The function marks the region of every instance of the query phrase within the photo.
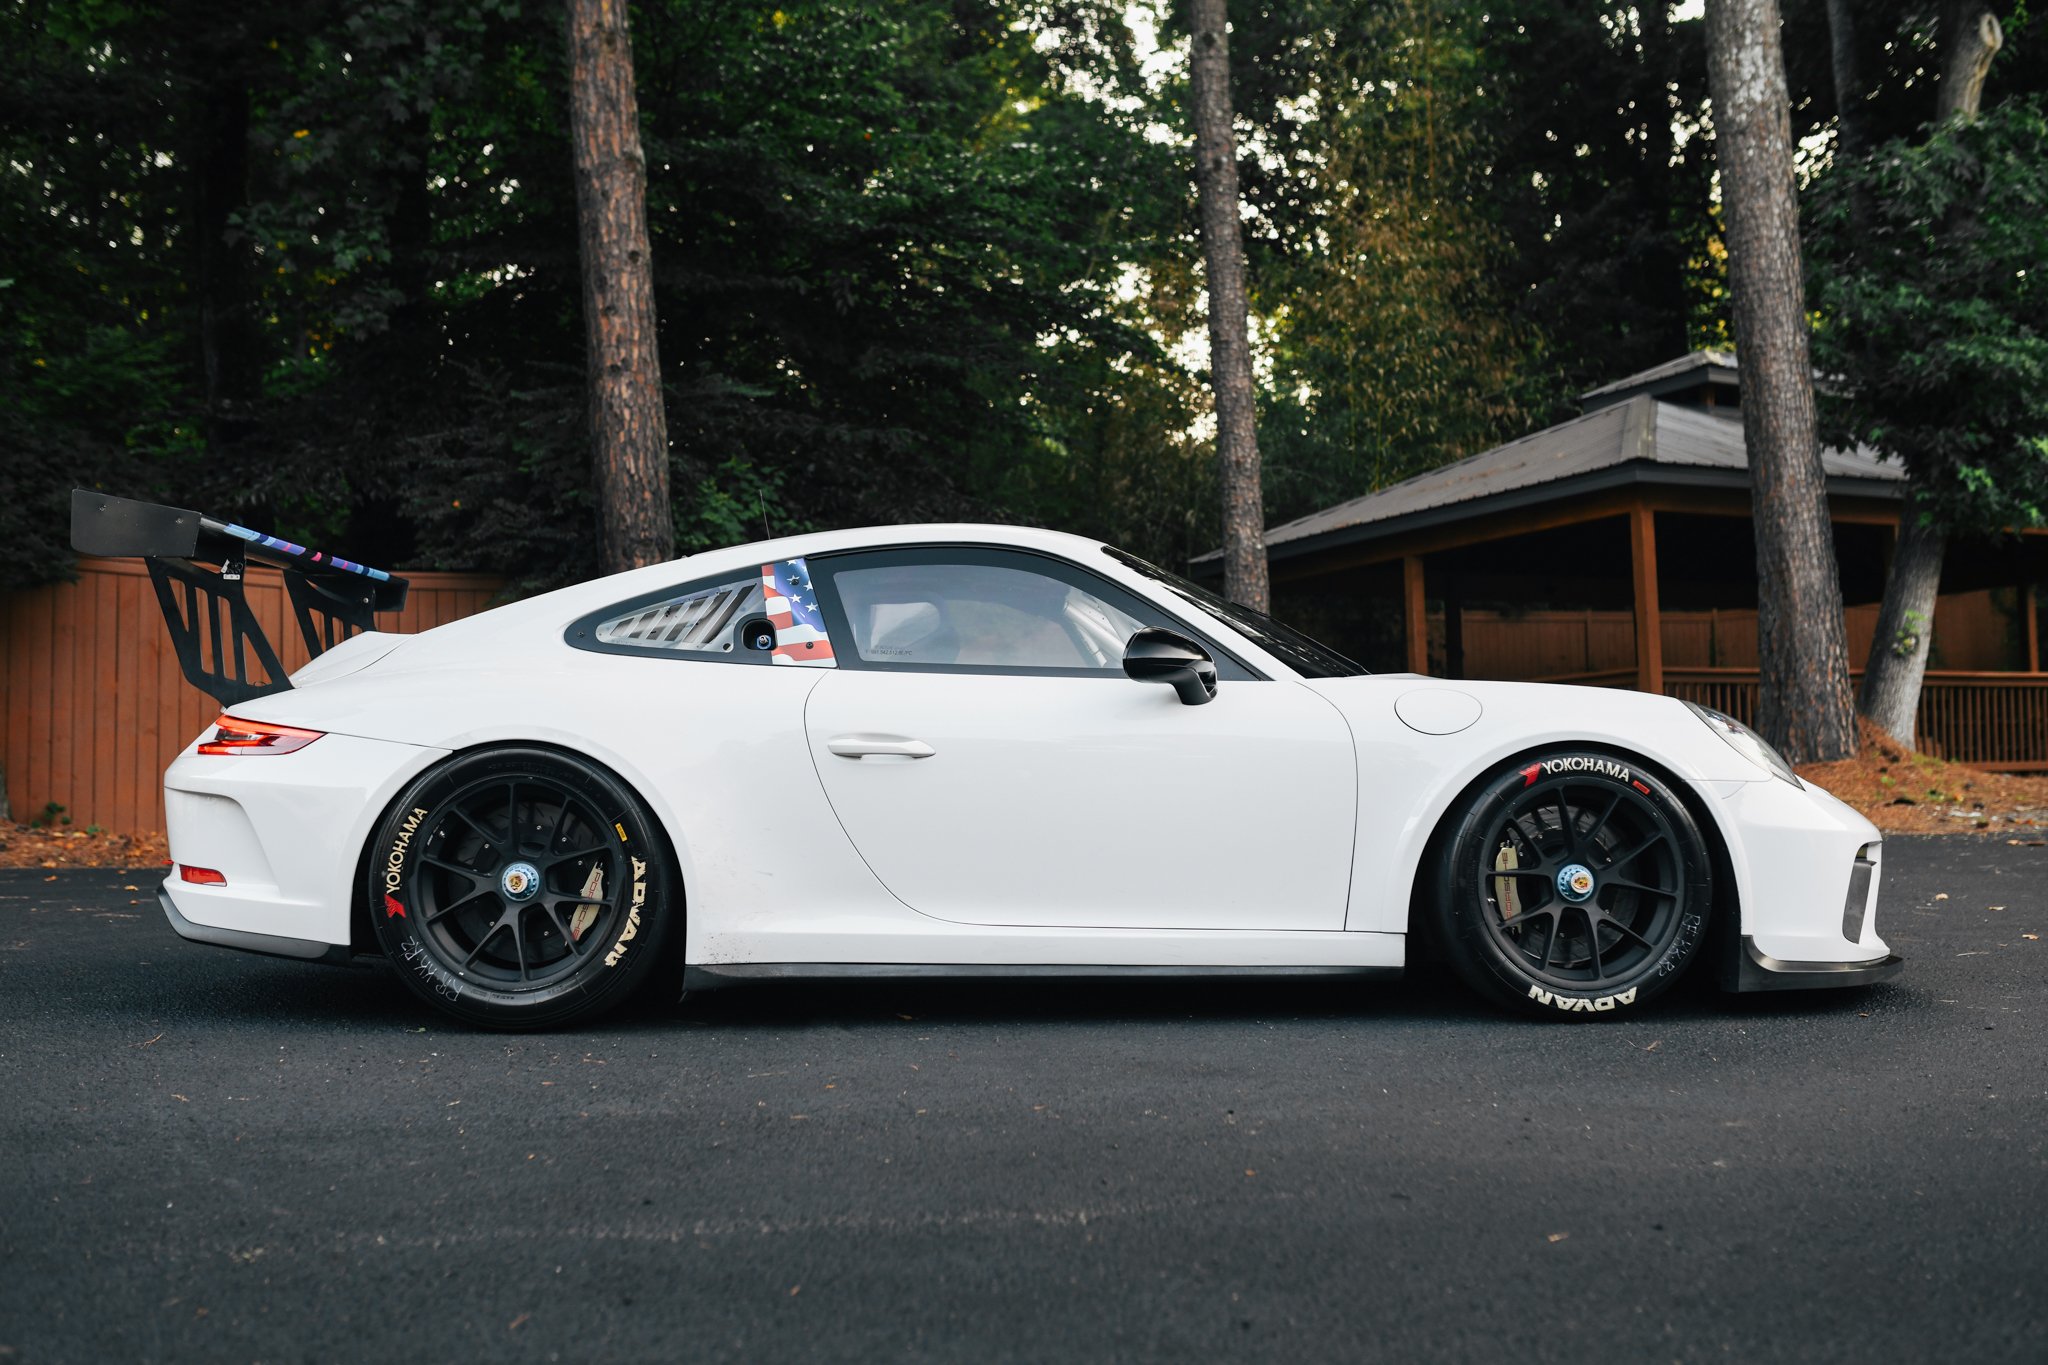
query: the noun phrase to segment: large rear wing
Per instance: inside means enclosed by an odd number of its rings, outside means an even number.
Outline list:
[[[81,554],[110,557],[141,557],[147,566],[184,675],[196,687],[227,706],[290,688],[289,675],[244,597],[244,575],[249,561],[279,567],[307,650],[314,658],[360,631],[373,630],[375,612],[401,610],[407,597],[407,579],[191,511],[78,489],[72,495],[72,547]]]

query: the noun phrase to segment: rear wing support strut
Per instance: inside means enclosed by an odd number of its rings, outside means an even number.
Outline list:
[[[247,564],[252,561],[280,568],[295,619],[310,656],[314,658],[357,633],[374,629],[374,613],[402,609],[409,585],[404,578],[187,510],[75,489],[72,498],[72,547],[80,553],[108,557],[141,557],[146,564],[185,678],[226,707],[291,688],[290,680],[277,651],[247,603],[244,590]]]

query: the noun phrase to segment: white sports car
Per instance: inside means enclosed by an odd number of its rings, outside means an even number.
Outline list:
[[[1672,699],[1626,691],[1375,675],[1274,621],[1100,543],[1044,531],[993,525],[900,526],[802,535],[711,552],[574,586],[410,636],[353,630],[403,594],[403,581],[192,513],[80,492],[74,500],[74,544],[148,558],[189,675],[230,707],[165,774],[172,870],[160,900],[175,930],[192,940],[316,961],[382,953],[421,998],[473,1024],[533,1028],[593,1017],[655,980],[693,989],[732,979],[803,976],[1393,973],[1430,942],[1476,990],[1505,1005],[1550,1016],[1639,1010],[1702,957],[1731,990],[1867,984],[1900,970],[1875,928],[1880,833],[1729,717]],[[238,595],[245,557],[282,565],[315,659],[285,680]]]

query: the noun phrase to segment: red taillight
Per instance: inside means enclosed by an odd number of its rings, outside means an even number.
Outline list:
[[[256,721],[248,721],[222,715],[217,722],[213,736],[199,744],[196,753],[204,755],[255,755],[288,753],[302,748],[321,737],[321,732]]]
[[[185,865],[180,868],[180,876],[185,882],[201,885],[225,885],[227,880],[223,874],[216,870]]]

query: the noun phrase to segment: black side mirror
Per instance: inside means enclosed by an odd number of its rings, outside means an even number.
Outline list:
[[[1146,628],[1135,632],[1127,643],[1123,663],[1126,675],[1137,681],[1168,684],[1174,688],[1184,705],[1201,705],[1213,699],[1217,690],[1217,674],[1214,662],[1198,643],[1175,632],[1161,628]]]

